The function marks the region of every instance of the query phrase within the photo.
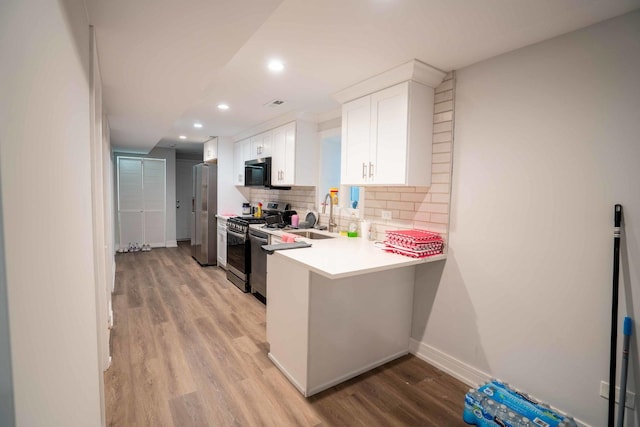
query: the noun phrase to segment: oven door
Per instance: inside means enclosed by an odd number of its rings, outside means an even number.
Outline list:
[[[227,268],[237,276],[246,281],[247,279],[247,275],[250,271],[250,258],[249,246],[247,243],[247,238],[246,234],[237,233],[227,229]]]

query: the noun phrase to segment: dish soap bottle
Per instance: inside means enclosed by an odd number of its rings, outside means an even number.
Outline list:
[[[357,237],[358,235],[358,226],[357,219],[355,215],[355,212],[352,212],[351,215],[350,222],[348,228],[348,234],[347,232],[348,237]]]
[[[260,202],[259,201],[255,215],[256,218],[261,218],[262,216],[262,203]]]

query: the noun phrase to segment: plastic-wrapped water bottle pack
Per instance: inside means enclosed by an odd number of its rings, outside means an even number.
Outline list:
[[[549,405],[542,403],[498,380],[493,380],[475,389],[470,389],[465,396],[465,406],[462,419],[469,424],[474,424],[479,427],[492,427],[496,426],[507,427],[577,427],[575,420],[552,409]]]

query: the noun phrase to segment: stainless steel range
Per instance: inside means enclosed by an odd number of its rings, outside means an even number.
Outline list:
[[[289,205],[278,202],[268,202],[264,210],[264,216],[260,218],[245,216],[230,218],[227,223],[227,279],[244,292],[254,291],[266,297],[266,254],[263,254],[259,247],[266,244],[264,235],[260,234],[261,240],[257,240],[254,235],[254,256],[257,262],[252,262],[251,240],[249,234],[249,224],[263,224],[273,222],[274,217],[279,224],[283,221],[283,215],[288,211]],[[257,288],[252,290],[252,279],[253,269],[252,265],[255,265],[256,282]]]
[[[227,279],[239,288],[243,292],[249,292],[250,288],[251,257],[250,246],[250,242],[248,234],[250,224],[265,224],[264,218],[246,217],[232,217],[227,222]]]

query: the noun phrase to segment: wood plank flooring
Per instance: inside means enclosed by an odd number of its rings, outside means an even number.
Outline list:
[[[467,426],[462,420],[464,395],[469,387],[413,356],[406,356],[307,399],[303,398],[267,357],[268,347],[265,324],[266,310],[264,305],[250,294],[243,294],[226,279],[224,271],[216,267],[201,268],[190,256],[189,246],[116,255],[116,287],[113,301],[115,322],[111,337],[112,366],[105,374],[107,425],[132,427],[153,426],[404,426]]]

